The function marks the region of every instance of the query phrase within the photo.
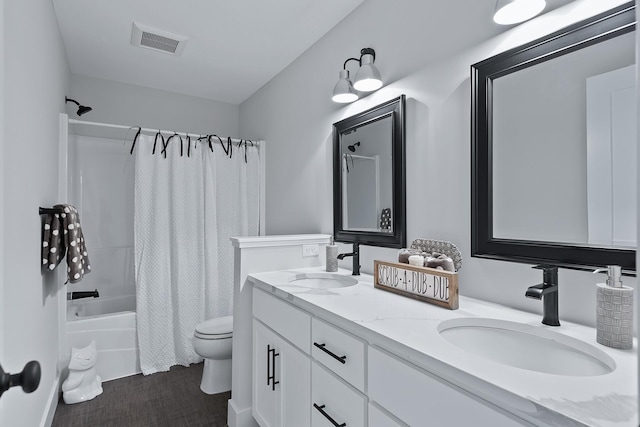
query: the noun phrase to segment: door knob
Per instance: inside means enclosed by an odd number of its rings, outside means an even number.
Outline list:
[[[0,365],[0,396],[11,387],[20,385],[25,393],[30,393],[34,391],[38,388],[41,376],[41,368],[39,362],[35,361],[28,362],[20,373],[14,374],[5,373]]]

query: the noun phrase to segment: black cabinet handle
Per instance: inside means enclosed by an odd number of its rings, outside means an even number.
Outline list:
[[[272,351],[272,368],[273,372],[272,385],[272,390],[275,391],[275,385],[280,383],[278,382],[280,381],[275,381],[276,372],[275,370],[276,366],[275,361],[275,357],[279,356],[279,353],[276,353],[275,347]]]
[[[317,342],[313,342],[314,346],[318,348],[332,357],[341,363],[344,364],[346,363],[346,355],[342,356],[339,356],[324,347],[327,345],[325,343],[319,344]]]
[[[346,423],[339,424],[328,414],[324,411],[325,405],[320,406],[313,402],[313,406],[326,418],[336,427],[346,427]]]
[[[270,357],[271,351],[270,345],[267,345],[267,354],[266,358],[267,366],[267,386],[269,386],[272,379],[271,372],[271,361]]]
[[[277,354],[275,348],[271,348],[270,345],[267,345],[267,386],[271,385],[274,392],[275,390],[275,385],[280,383],[275,380],[275,357],[279,356],[279,352]]]

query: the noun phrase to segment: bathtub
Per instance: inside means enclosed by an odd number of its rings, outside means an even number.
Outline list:
[[[69,348],[79,348],[87,346],[92,340],[96,340],[98,352],[98,359],[96,365],[97,372],[104,381],[130,376],[141,372],[136,328],[135,296],[126,296],[124,297],[104,298],[68,301],[67,308],[67,338]],[[109,313],[115,309],[123,311]]]

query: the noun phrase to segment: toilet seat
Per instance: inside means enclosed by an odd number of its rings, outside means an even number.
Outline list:
[[[200,323],[196,326],[194,334],[195,338],[210,340],[219,340],[232,338],[233,322],[233,316],[224,316],[226,317],[213,318]]]

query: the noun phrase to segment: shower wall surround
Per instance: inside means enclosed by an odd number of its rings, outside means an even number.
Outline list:
[[[69,159],[68,188],[69,202],[78,208],[89,254],[92,261],[92,272],[84,277],[81,282],[67,285],[67,291],[88,290],[98,289],[101,298],[135,295],[135,287],[133,261],[134,158],[128,153],[129,145],[117,140],[78,135],[69,135],[68,155]]]

